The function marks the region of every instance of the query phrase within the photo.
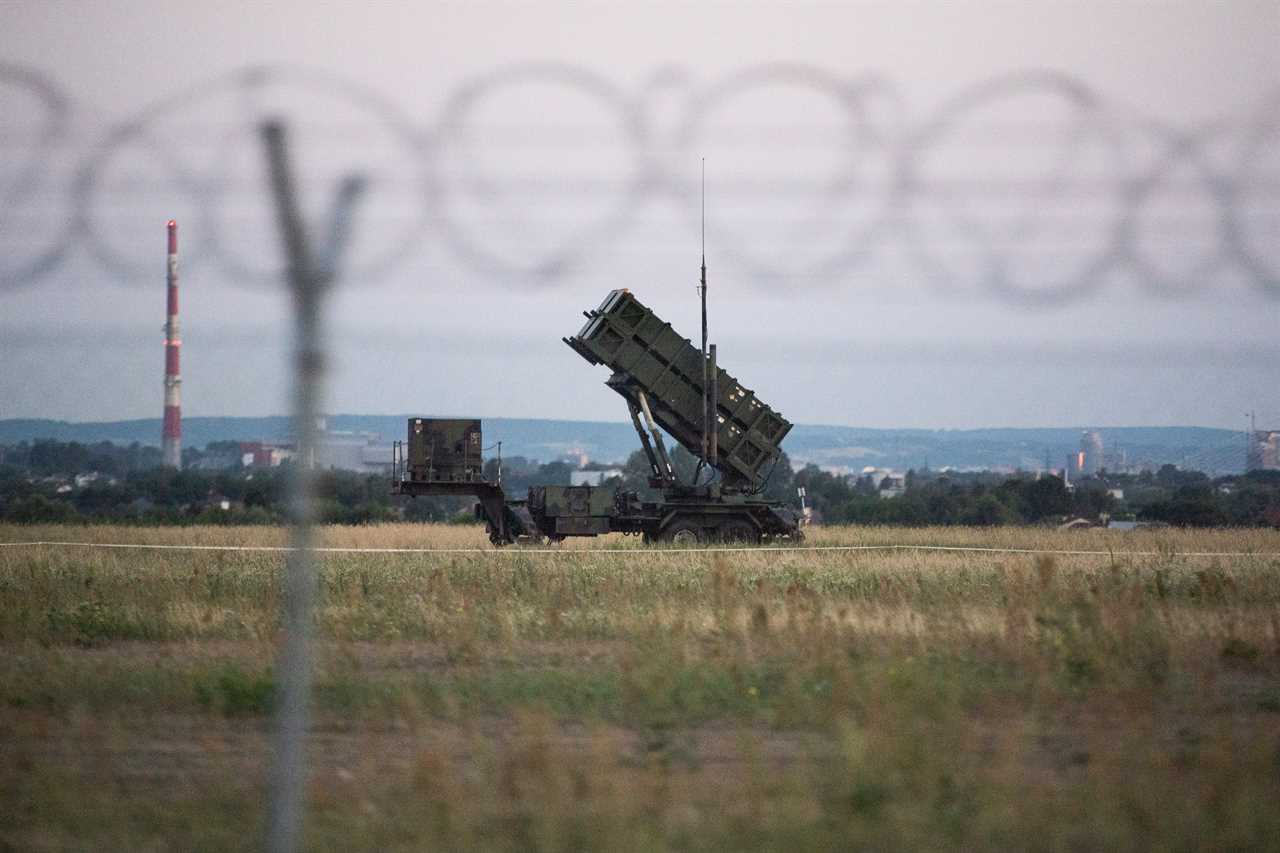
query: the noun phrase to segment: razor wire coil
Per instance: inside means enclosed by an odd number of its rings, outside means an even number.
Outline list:
[[[711,132],[736,144],[761,146],[768,163],[820,150],[829,169],[817,178],[733,172],[724,188],[725,198],[764,199],[771,210],[796,202],[793,222],[755,213],[787,249],[763,247],[738,215],[711,218],[710,239],[738,271],[772,286],[833,286],[887,246],[898,247],[927,279],[944,287],[966,279],[1009,302],[1043,304],[1086,297],[1119,273],[1134,276],[1152,295],[1179,296],[1205,290],[1226,271],[1245,278],[1263,296],[1280,297],[1280,264],[1269,239],[1280,212],[1280,90],[1254,112],[1207,125],[1180,127],[1141,116],[1066,73],[1036,70],[1002,74],[966,87],[927,114],[911,119],[899,89],[881,76],[847,77],[808,65],[756,65],[699,86],[671,68],[631,90],[583,67],[529,62],[474,76],[453,87],[431,121],[417,121],[383,93],[334,75],[288,67],[252,67],[209,80],[110,123],[82,146],[85,110],[39,69],[0,64],[0,91],[27,100],[37,117],[0,133],[0,148],[16,153],[0,176],[0,232],[6,243],[0,290],[30,286],[82,255],[123,281],[145,279],[152,267],[112,230],[119,198],[141,193],[186,207],[198,221],[186,265],[214,264],[233,282],[259,287],[279,280],[280,270],[254,257],[255,216],[243,198],[262,183],[244,165],[256,125],[280,105],[307,103],[306,123],[333,149],[375,148],[408,168],[370,173],[389,214],[370,209],[379,242],[354,253],[348,281],[377,281],[403,266],[422,242],[435,237],[469,268],[525,286],[556,284],[633,226],[646,201],[661,197],[697,218],[697,187],[691,169]],[[576,161],[617,149],[617,162],[599,174],[567,176],[485,163],[484,150],[499,142],[519,151],[572,147]],[[836,128],[747,111],[749,127],[731,120],[765,95],[796,110],[826,111]],[[590,129],[539,111],[535,93],[577,100],[605,122]],[[1178,239],[1193,231],[1207,244],[1171,272],[1148,242]],[[1167,194],[1189,196],[1192,224],[1166,221],[1151,211]],[[486,119],[495,107],[527,102],[538,123],[512,116],[502,130]],[[1027,151],[1049,162],[1029,176],[998,172]],[[961,156],[973,145],[985,146],[998,174],[983,176]],[[1027,106],[1056,117],[1001,122],[992,117]],[[311,157],[317,184],[348,168]],[[563,217],[563,231],[539,243],[531,233]],[[505,235],[476,228],[477,215],[506,225]],[[55,178],[59,155],[70,161],[67,180]],[[820,232],[819,249],[809,249],[805,236]],[[590,211],[576,218],[564,212],[577,205]],[[675,116],[664,122],[663,109],[674,102]]]

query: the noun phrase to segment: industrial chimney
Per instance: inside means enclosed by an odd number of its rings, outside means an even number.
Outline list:
[[[170,220],[167,224],[168,247],[167,268],[167,318],[165,329],[164,409],[162,435],[162,465],[181,469],[181,452],[180,351],[181,343],[178,316],[177,229],[176,221]]]

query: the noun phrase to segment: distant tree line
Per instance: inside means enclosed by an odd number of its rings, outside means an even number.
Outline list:
[[[1264,471],[1211,479],[1205,474],[1165,465],[1156,473],[1113,475],[1105,473],[1075,481],[1070,489],[1061,477],[1026,474],[1005,475],[988,472],[908,471],[903,493],[890,497],[881,496],[880,485],[870,476],[853,479],[837,476],[810,465],[793,475],[794,486],[806,488],[807,500],[824,523],[886,524],[891,525],[991,525],[1059,523],[1076,517],[1095,522],[1111,519],[1186,526],[1280,526],[1280,472]]]
[[[483,471],[486,479],[492,482],[499,481],[499,467],[501,470],[500,479],[506,493],[510,496],[523,496],[531,485],[569,485],[571,481],[571,473],[576,467],[564,461],[555,461],[548,463],[540,463],[522,456],[516,456],[503,459],[491,458],[486,460]]]
[[[159,467],[72,485],[53,477],[30,479],[14,466],[0,466],[0,520],[19,523],[92,522],[158,524],[274,524],[284,522],[287,470],[281,468],[234,471],[179,470]],[[410,517],[438,520],[447,516],[452,509],[431,502],[401,507],[394,505],[385,477],[350,472],[330,471],[318,475],[319,517],[329,523],[364,523]]]
[[[1104,472],[1068,485],[1059,477],[985,472],[908,471],[900,494],[887,497],[874,477],[846,478],[809,466],[794,472],[785,453],[764,480],[762,495],[795,505],[797,489],[803,487],[816,518],[827,524],[980,525],[1059,523],[1070,518],[1131,520],[1185,526],[1280,526],[1280,472],[1267,471],[1217,478],[1167,465],[1153,473],[1112,475]],[[0,447],[0,521],[23,523],[96,521],[153,524],[274,524],[284,522],[287,468],[230,467],[217,470],[189,467],[179,470],[160,467],[159,450],[143,445],[86,444],[48,440]],[[333,470],[318,475],[319,516],[324,522],[354,524],[396,520],[473,521],[471,498],[393,498],[386,475]],[[531,485],[569,484],[574,467],[564,462],[539,463],[519,456],[501,460],[501,477],[508,496],[522,496]],[[628,489],[655,500],[647,458],[638,450],[604,486]],[[697,458],[677,445],[670,458],[682,482],[711,482],[715,473],[697,469]],[[194,467],[204,458],[227,458],[234,442],[185,451],[183,463]],[[497,479],[499,462],[490,458],[484,467],[487,479]]]
[[[218,469],[194,468],[206,459],[239,458],[237,442],[214,442],[202,450],[186,449],[183,470],[162,467],[158,448],[135,444],[124,446],[103,442],[93,444],[39,440],[0,447],[0,521],[20,523],[98,522],[153,524],[277,524],[285,521],[288,465],[272,468],[234,466]],[[332,470],[317,473],[318,518],[327,523],[356,524],[398,520],[475,522],[472,499],[441,497],[400,498],[391,496],[388,475]],[[509,493],[520,493],[532,484],[568,483],[572,467],[562,461],[543,465],[518,457],[504,462],[504,483],[509,483]]]
[[[138,444],[118,445],[105,441],[89,444],[49,440],[37,440],[13,445],[0,445],[0,466],[19,470],[31,474],[47,476],[54,475],[72,475],[94,472],[109,476],[121,476],[131,472],[158,467],[161,463],[161,453],[158,447]]]

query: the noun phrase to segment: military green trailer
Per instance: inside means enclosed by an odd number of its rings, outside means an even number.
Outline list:
[[[645,500],[638,492],[594,486],[543,486],[531,488],[524,500],[506,500],[500,484],[474,475],[484,469],[479,455],[469,456],[470,448],[481,449],[480,422],[411,418],[405,450],[397,447],[393,491],[402,495],[474,494],[481,500],[476,511],[486,522],[491,540],[498,545],[618,532],[643,536],[646,541],[692,545],[709,542],[755,543],[782,537],[800,538],[799,515],[794,509],[761,497],[791,424],[716,363],[714,346],[709,359],[626,290],[614,290],[595,311],[584,312],[588,320],[578,334],[562,340],[591,363],[612,369],[606,385],[623,397],[650,467],[650,486],[659,492],[659,500]],[[664,433],[702,460],[692,482],[680,482],[665,446]]]
[[[508,501],[500,484],[485,479],[483,469],[483,446],[481,420],[477,419],[445,419],[416,417],[408,418],[407,440],[393,443],[393,472],[392,493],[409,496],[475,496],[478,500],[475,513],[487,524],[491,540],[497,545],[511,544],[539,536],[523,507],[523,501]]]
[[[409,479],[417,481],[455,482],[475,482],[483,479],[482,436],[481,422],[477,419],[441,419],[411,418],[408,425],[407,460]]]

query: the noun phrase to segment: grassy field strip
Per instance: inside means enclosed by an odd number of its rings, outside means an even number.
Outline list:
[[[492,550],[476,525],[323,526],[317,564],[307,849],[324,852],[440,850],[511,853],[913,850],[1175,851],[1276,849],[1280,830],[1280,539],[1277,530],[1060,531],[1040,528],[814,527],[799,548],[649,549],[620,536],[541,549]],[[1,526],[0,579],[0,850],[259,850],[276,698],[287,529],[268,527]]]
[[[892,551],[944,552],[1037,555],[1054,556],[1161,557],[1170,556],[1204,558],[1280,558],[1280,552],[1217,551],[1173,552],[1160,551],[1003,548],[908,544],[877,545],[751,546],[680,548],[518,548],[498,549],[476,548],[410,548],[320,547],[310,549],[317,553],[352,554],[474,554],[497,555],[548,554],[650,556],[681,554]],[[72,547],[145,550],[248,552],[290,552],[296,549],[290,546],[112,543],[73,541],[19,541],[0,543],[0,547]]]

